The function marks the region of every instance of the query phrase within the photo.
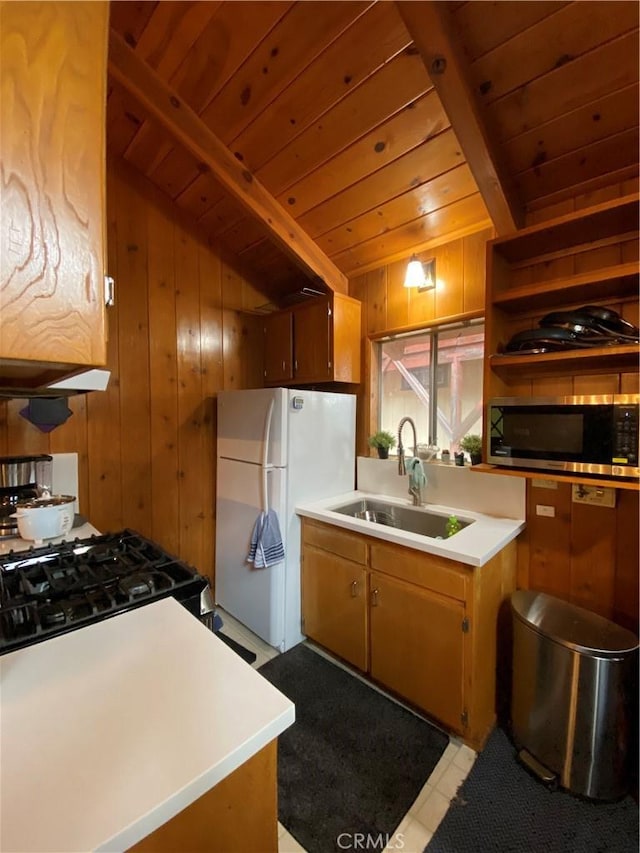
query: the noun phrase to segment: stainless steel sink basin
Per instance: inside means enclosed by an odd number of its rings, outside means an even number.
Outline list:
[[[374,523],[394,527],[399,529],[433,538],[449,538],[447,530],[448,515],[432,512],[424,509],[408,507],[371,499],[362,499],[333,509],[332,511]],[[474,520],[464,519],[457,516],[460,530],[472,524]]]

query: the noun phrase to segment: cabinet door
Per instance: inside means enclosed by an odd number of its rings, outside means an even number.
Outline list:
[[[457,731],[462,731],[464,659],[463,654],[464,642],[463,623],[465,608],[461,602],[438,595],[422,588],[375,573],[370,574],[370,673],[373,678],[404,697],[447,726]]]
[[[0,146],[2,153],[2,183],[0,275],[0,359],[79,365],[100,365],[106,362],[106,344],[104,290],[105,119],[108,2],[45,3],[0,3],[0,60],[1,86]]]
[[[264,376],[266,384],[277,384],[293,379],[293,360],[292,356],[293,346],[293,333],[292,314],[288,312],[278,312],[267,316],[264,320]]]
[[[302,605],[304,625],[303,633],[364,672],[367,668],[366,651],[367,602],[366,587],[366,573],[363,566],[333,554],[305,545],[303,554],[302,573]]]
[[[294,357],[295,361],[294,374],[296,381],[301,382],[327,381],[332,378],[331,360],[332,356],[331,337],[332,326],[328,299],[318,299],[310,303],[294,308]]]

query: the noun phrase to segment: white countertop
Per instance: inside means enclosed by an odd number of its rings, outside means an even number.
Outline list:
[[[117,851],[126,849],[156,829],[236,769],[295,721],[294,705],[171,597],[167,598],[0,657],[1,828],[0,850],[15,853],[63,851]]]
[[[411,507],[411,501],[389,496],[358,491],[354,491],[315,502],[301,504],[296,507],[297,514],[360,533],[474,566],[482,566],[520,533],[525,528],[525,521],[494,517],[476,512],[433,504],[426,504],[420,509],[449,516],[453,514],[462,520],[474,521],[450,538],[440,540],[337,513],[333,509],[360,499],[380,500],[397,505]]]
[[[85,523],[71,529],[65,536],[45,540],[42,544],[37,545],[31,540],[25,540],[18,536],[0,539],[0,556],[6,555],[12,551],[24,551],[30,548],[39,548],[58,543],[65,540],[72,541],[77,538],[81,539],[88,538],[93,535],[98,535],[99,531],[89,523]]]

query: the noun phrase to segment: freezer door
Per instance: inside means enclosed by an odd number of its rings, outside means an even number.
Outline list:
[[[265,441],[268,436],[267,463],[281,468],[287,464],[287,422],[286,415],[287,389],[275,389],[256,389],[237,391],[223,391],[218,393],[217,446],[217,454],[219,458],[233,459],[258,464],[263,462]],[[270,418],[271,403],[273,403],[272,413]]]
[[[355,435],[356,399],[354,395],[314,391],[289,391],[288,460],[288,496],[292,510],[298,502],[317,500],[353,490],[355,485]]]
[[[216,505],[216,599],[218,604],[272,646],[282,651],[284,635],[284,562],[267,568],[257,569],[246,560],[249,551],[253,527],[262,508],[262,470],[259,466],[220,458],[217,471],[218,490]],[[269,504],[278,514],[286,554],[286,525],[284,521],[284,469],[272,468],[267,475]]]

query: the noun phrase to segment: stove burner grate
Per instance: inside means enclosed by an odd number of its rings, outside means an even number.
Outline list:
[[[0,559],[0,654],[66,630],[70,630],[171,594],[188,607],[194,615],[200,616],[200,594],[208,585],[208,581],[190,566],[166,553],[155,543],[145,539],[134,531],[125,530],[120,533],[110,534],[35,548]]]

